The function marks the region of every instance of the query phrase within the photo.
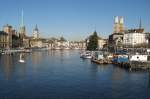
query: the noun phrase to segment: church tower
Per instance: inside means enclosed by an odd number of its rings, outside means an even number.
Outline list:
[[[19,31],[21,38],[24,38],[26,35],[26,29],[24,24],[24,20],[23,9],[22,11],[21,18],[21,22]]]
[[[38,39],[39,37],[39,30],[37,26],[37,24],[33,30],[33,37],[34,39]]]
[[[119,25],[120,27],[119,22],[119,17],[117,16],[115,16],[114,23],[114,28],[113,33],[119,33],[120,29],[119,31]]]
[[[117,16],[115,16],[114,23],[114,28],[113,33],[123,33],[124,31],[124,20],[122,16],[121,17]]]
[[[122,16],[121,16],[119,20],[120,28],[119,27],[120,33],[122,33],[124,32],[124,20]]]

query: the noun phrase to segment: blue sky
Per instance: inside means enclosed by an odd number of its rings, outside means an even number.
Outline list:
[[[21,19],[21,11],[23,8],[24,12],[24,21],[27,31],[27,35],[32,35],[32,30],[37,23],[38,26],[42,37],[58,37],[63,36],[68,39],[71,40],[71,39],[76,40],[83,39],[87,37],[89,35],[96,29],[100,37],[106,38],[112,33],[113,29],[113,24],[114,16],[123,16],[124,18],[125,24],[125,28],[135,28],[139,26],[139,20],[141,17],[142,21],[142,25],[145,29],[146,33],[148,30],[150,33],[150,0],[0,0],[0,23],[1,31],[3,26],[3,25],[8,24],[12,25],[14,28],[18,30]]]

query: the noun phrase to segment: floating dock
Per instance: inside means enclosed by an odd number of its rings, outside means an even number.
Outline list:
[[[113,63],[109,60],[101,60],[91,59],[92,62],[99,64],[110,64]]]

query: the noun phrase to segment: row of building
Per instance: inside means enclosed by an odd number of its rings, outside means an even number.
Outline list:
[[[69,48],[85,49],[85,43],[84,41],[70,42],[66,40],[62,40],[63,37],[59,38],[61,39],[51,38],[42,38],[41,39],[40,34],[37,24],[33,30],[32,36],[28,36],[26,32],[26,28],[24,24],[24,18],[23,13],[22,11],[21,23],[19,29],[19,31],[15,30],[12,26],[7,24],[7,25],[4,26],[2,31],[0,31],[0,50],[8,49],[19,48],[42,48],[57,49],[61,49],[59,48],[63,49],[66,48],[71,49]]]
[[[140,19],[139,27],[134,29],[126,29],[126,30],[122,27],[124,27],[124,21],[122,16],[120,20],[120,21],[118,21],[119,17],[115,17],[114,24],[114,31],[110,36],[109,34],[108,43],[109,49],[116,50],[116,49],[129,48],[139,48],[144,47],[142,48],[147,48],[149,47],[150,35],[149,37],[150,33],[146,32],[144,32],[144,28],[142,28],[141,21]],[[121,23],[119,22],[121,21]]]
[[[10,49],[14,48],[23,47],[27,48],[31,46],[32,46],[32,44],[35,39],[39,39],[38,38],[39,33],[38,35],[37,25],[36,27],[33,31],[33,35],[34,33],[33,37],[30,37],[26,36],[25,28],[24,24],[23,26],[22,24],[18,33],[15,29],[14,30],[12,26],[7,24],[7,25],[4,26],[2,31],[0,31],[0,48],[3,49]]]
[[[122,16],[121,17],[117,16],[114,19],[114,24],[113,33],[109,35],[108,39],[104,39],[100,38],[98,40],[98,49],[107,49],[111,51],[114,51],[118,49],[131,48],[146,48],[150,47],[150,33],[146,32],[144,32],[144,28],[142,28],[141,21],[140,19],[140,22],[139,27],[134,29],[124,29],[124,20]]]
[[[32,36],[27,36],[26,34],[25,27],[26,26],[22,25],[21,24],[20,31],[18,32],[12,28],[12,26],[8,25],[8,24],[4,26],[2,31],[0,31],[0,49],[5,49],[22,48],[41,48],[58,49],[85,49],[86,45],[85,47],[85,42],[83,41],[75,41],[70,42],[66,40],[62,37],[61,37],[57,39],[58,38],[40,38],[40,35],[39,30],[36,24],[35,28],[33,30]]]
[[[86,49],[87,42],[85,41],[87,40],[83,41],[70,42],[61,37],[59,39],[53,38],[42,38],[41,39],[40,34],[37,24],[33,30],[32,36],[27,36],[26,29],[25,24],[24,26],[23,11],[22,13],[21,24],[19,30],[20,31],[16,31],[12,26],[8,25],[8,24],[4,26],[2,31],[0,31],[0,49],[4,49],[21,48],[19,47],[28,48],[44,48],[42,47],[53,49]],[[111,35],[110,34],[108,39],[104,39],[100,37],[99,36],[98,43],[98,49],[103,49],[105,48],[110,49],[113,51],[117,49],[127,48],[148,47],[149,47],[150,35],[150,33],[145,33],[144,30],[141,25],[141,19],[140,21],[139,28],[135,29],[124,29],[124,21],[123,17],[116,16],[114,20],[114,29],[112,34]]]
[[[2,31],[0,31],[0,48],[3,49],[8,49],[13,47],[17,47],[15,46],[19,45],[20,39],[19,40],[19,36],[16,31],[16,30],[13,29],[12,26],[11,26],[7,24],[7,25],[4,26]]]

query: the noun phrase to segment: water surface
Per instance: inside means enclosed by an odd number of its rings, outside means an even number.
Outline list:
[[[34,52],[30,54],[24,54],[25,63],[18,63],[19,58],[19,54],[11,55],[1,55],[0,58],[0,99],[150,99],[150,72],[130,72],[121,68],[111,65],[98,65],[93,63],[89,60],[84,60],[79,57],[79,51],[66,51],[62,51],[56,50],[58,51],[44,51]]]

